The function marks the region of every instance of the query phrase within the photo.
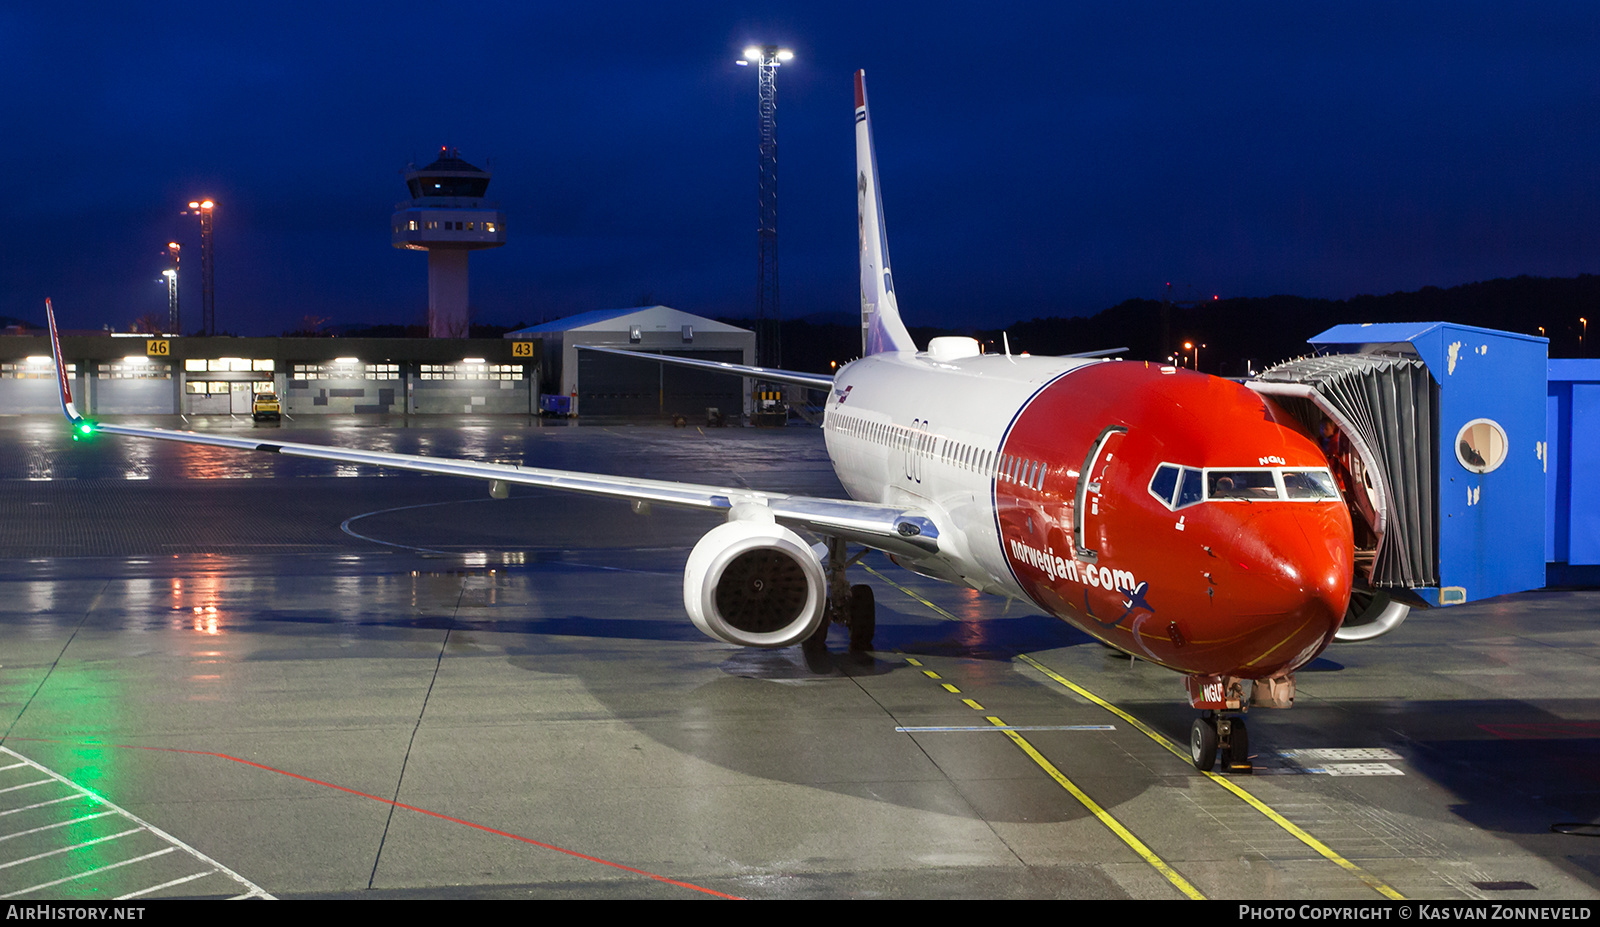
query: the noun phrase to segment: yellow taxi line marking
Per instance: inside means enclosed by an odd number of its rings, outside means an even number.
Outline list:
[[[866,571],[932,610],[936,613],[952,621],[961,621],[961,619],[928,600],[912,590],[894,581],[865,563],[861,565]]]
[[[986,720],[1015,744],[1031,759],[1147,863],[1158,871],[1175,887],[1191,900],[1206,900],[1205,896],[1191,883],[1164,861],[1130,831],[1079,788],[1017,731],[1030,728],[1012,728],[995,716],[987,716]],[[982,706],[970,698],[963,698],[963,703],[976,710],[983,710]],[[921,671],[928,677],[936,680],[942,678],[935,672],[925,668]],[[940,683],[949,692],[959,694],[960,690],[950,683]],[[914,658],[906,657],[908,664],[921,667],[921,663]],[[911,729],[896,728],[911,733]]]
[[[1232,781],[1211,771],[1202,771],[1206,777],[1247,803],[1285,831],[1322,856],[1349,872],[1369,888],[1392,900],[1405,900],[1405,896],[1364,869],[1339,854]],[[1166,737],[1119,708],[1060,675],[1026,654],[1018,654],[1019,659],[1070,690],[1119,717],[1191,766],[1192,762],[1188,753]],[[917,593],[885,576],[866,564],[861,564],[867,571],[938,614],[951,620],[961,620]],[[1006,735],[1020,742],[1020,736],[1008,730]],[[923,664],[907,656],[907,662],[918,667]],[[1035,759],[1053,771],[1042,757]],[[964,701],[976,709],[976,704],[968,699]],[[1032,757],[1031,747],[1023,747]],[[1079,801],[1088,801],[1086,795]],[[1066,783],[1062,776],[1058,781]]]
[[[1052,778],[1065,789],[1101,822],[1188,898],[1195,900],[1206,900],[1204,895],[1064,775],[1015,730],[1006,729],[1002,732]],[[989,716],[985,719],[998,728],[1007,727],[999,717]]]
[[[1325,858],[1348,871],[1369,887],[1392,900],[1405,900],[1403,895],[1359,866],[1345,858],[1274,810],[1250,793],[1227,778],[1211,771],[1203,771],[1204,775],[1254,808],[1287,832]],[[1165,736],[1144,724],[1126,712],[1060,675],[1026,654],[1019,654],[1018,659],[1039,671],[1054,681],[1124,720],[1154,741],[1192,766],[1190,754]]]

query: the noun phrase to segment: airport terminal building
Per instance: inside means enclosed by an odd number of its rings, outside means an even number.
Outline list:
[[[743,379],[579,351],[579,343],[669,353],[748,364],[754,361],[754,333],[664,306],[582,314],[497,338],[310,338],[188,337],[100,332],[62,334],[62,349],[77,406],[84,414],[249,414],[255,392],[277,392],[290,416],[329,414],[539,414],[542,393],[564,398],[562,414],[641,419],[702,416],[708,407],[719,407],[732,420],[747,410],[750,390]],[[42,329],[0,336],[0,414],[60,414],[48,335]]]
[[[536,355],[518,356],[513,351],[533,351],[532,345],[517,346],[503,339],[302,338],[185,337],[103,334],[63,334],[62,349],[79,409],[87,414],[249,414],[253,393],[273,390],[283,399],[285,411],[293,415],[340,413],[528,413],[535,408]],[[0,337],[0,413],[59,413],[49,339],[42,334]]]

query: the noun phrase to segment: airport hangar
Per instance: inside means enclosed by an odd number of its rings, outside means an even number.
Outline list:
[[[712,407],[730,416],[749,412],[749,382],[717,373],[681,369],[577,350],[583,344],[746,364],[754,363],[755,337],[751,331],[664,306],[585,313],[508,334],[503,338],[333,338],[180,336],[99,332],[62,334],[62,347],[78,408],[88,414],[249,414],[254,392],[276,391],[289,415],[344,414],[538,414],[542,395],[567,398],[563,413],[632,418],[702,417]],[[0,337],[0,415],[60,412],[47,334],[33,331]]]

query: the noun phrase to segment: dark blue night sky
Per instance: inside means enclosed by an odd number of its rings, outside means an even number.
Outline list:
[[[426,304],[426,258],[390,247],[389,214],[406,193],[400,171],[450,145],[495,175],[489,194],[507,213],[508,245],[472,257],[472,300],[478,321],[506,324],[652,301],[711,316],[750,316],[756,287],[756,74],[732,63],[752,40],[789,44],[798,56],[778,73],[779,233],[784,316],[857,309],[851,72],[867,69],[897,286],[911,324],[998,325],[1033,316],[1093,313],[1129,297],[1158,297],[1167,281],[1207,294],[1345,297],[1525,274],[1560,276],[1600,272],[1600,4],[1258,4],[620,3],[574,9],[539,3],[36,4],[0,9],[0,110],[11,166],[0,211],[0,314],[38,322],[51,295],[67,328],[127,327],[140,315],[165,312],[165,242],[185,243],[185,328],[199,321],[198,224],[178,213],[194,197],[217,199],[217,327],[241,334],[274,335],[313,316],[339,323],[422,322]]]

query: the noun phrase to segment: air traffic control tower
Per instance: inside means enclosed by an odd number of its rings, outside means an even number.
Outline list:
[[[441,148],[439,158],[424,168],[408,167],[405,178],[413,199],[399,204],[392,220],[392,243],[395,248],[427,251],[429,272],[429,336],[437,338],[463,338],[469,335],[468,289],[468,257],[471,250],[498,247],[505,243],[504,216],[494,205],[483,200],[491,174],[461,159],[453,148]]]

